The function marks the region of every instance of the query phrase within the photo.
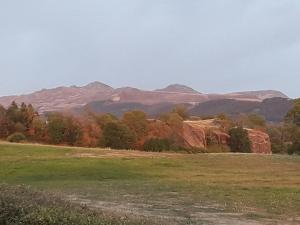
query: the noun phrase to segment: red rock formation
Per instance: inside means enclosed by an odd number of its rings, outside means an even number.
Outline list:
[[[188,148],[194,148],[192,147],[201,148],[207,148],[209,143],[209,142],[214,143],[220,145],[229,145],[230,137],[227,133],[223,132],[219,124],[214,120],[202,120],[198,121],[185,121],[183,124],[183,130],[182,135],[184,142],[184,146]],[[268,134],[258,130],[247,129],[251,143],[251,148],[253,153],[266,154],[272,154],[270,138]]]
[[[251,148],[253,153],[266,154],[272,154],[271,144],[269,135],[268,134],[258,130],[248,129],[247,129],[250,141],[251,141]]]
[[[183,134],[184,146],[188,148],[196,147],[199,148],[206,148],[207,144],[206,137],[206,133],[204,127],[200,126],[195,123],[190,123],[184,122],[183,125]]]
[[[209,139],[215,143],[221,145],[228,145],[229,141],[229,135],[221,131],[220,127],[215,123],[215,120],[202,120],[200,121],[185,121],[183,124],[183,138],[185,147],[189,148],[193,147],[202,148],[207,148],[208,144],[208,139]]]

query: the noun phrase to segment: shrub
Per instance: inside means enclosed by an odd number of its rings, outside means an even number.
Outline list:
[[[249,153],[251,152],[251,145],[248,133],[243,127],[236,127],[238,128],[233,128],[229,131],[230,139],[230,147],[232,152],[236,152]]]
[[[26,187],[13,187],[0,184],[0,224],[3,225],[76,225],[145,225],[155,224],[151,221],[147,221],[141,218],[122,217],[116,214],[110,214],[99,211],[101,210],[94,211],[83,205],[78,205],[64,200],[59,196],[49,193],[34,191]]]
[[[291,155],[295,154],[300,155],[300,143],[299,141],[294,143],[288,148],[288,153]]]
[[[7,139],[9,142],[13,142],[18,143],[26,140],[26,138],[24,134],[18,132],[16,133],[15,133],[9,136]]]
[[[103,137],[102,143],[105,147],[109,147],[115,149],[131,149],[135,143],[136,138],[133,132],[125,125],[119,122],[111,122],[107,124],[106,124],[103,130]]]
[[[144,143],[144,151],[148,151],[157,152],[167,151],[171,150],[171,141],[167,139],[152,138],[148,140]]]

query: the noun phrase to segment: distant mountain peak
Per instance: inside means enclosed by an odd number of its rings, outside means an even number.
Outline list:
[[[83,87],[92,88],[106,88],[113,89],[112,87],[108,85],[98,81],[94,81],[96,82],[92,82],[88,84],[85,86]]]
[[[275,90],[260,90],[258,91],[250,91],[238,92],[228,94],[230,95],[242,95],[251,97],[256,96],[258,99],[263,100],[273,98],[284,98],[289,99],[289,97],[283,93],[279,91]]]
[[[172,84],[170,85],[165,88],[161,89],[157,89],[156,91],[165,92],[184,93],[197,94],[199,94],[199,92],[190,87],[186,86],[187,85],[177,84]]]

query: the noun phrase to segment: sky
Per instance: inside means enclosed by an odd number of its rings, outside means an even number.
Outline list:
[[[294,0],[181,0],[36,0],[0,0],[0,95],[24,94],[40,89],[60,86],[83,85],[93,81],[100,81],[115,87],[130,86],[149,90],[163,87],[169,84],[177,83],[184,84],[204,93],[221,93],[237,91],[268,89],[280,90],[292,97],[300,97],[300,0]]]

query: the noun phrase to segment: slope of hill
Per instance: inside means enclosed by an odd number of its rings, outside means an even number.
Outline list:
[[[177,105],[174,103],[160,103],[149,105],[138,103],[133,102],[131,103],[125,102],[103,101],[96,101],[88,104],[84,107],[79,108],[75,109],[75,112],[80,113],[80,112],[89,111],[100,114],[109,113],[114,115],[118,117],[121,117],[125,112],[135,110],[139,110],[143,111],[148,115],[151,117],[155,117],[159,115],[160,114],[169,112]],[[188,107],[191,106],[188,104],[184,104]]]
[[[284,98],[272,98],[270,99],[266,99],[261,102],[249,101],[242,101],[231,99],[224,99],[208,101],[204,103],[201,103],[196,106],[190,111],[191,115],[212,116],[217,115],[221,113],[225,113],[232,116],[236,116],[242,113],[247,114],[255,113],[260,115],[264,117],[267,121],[271,121],[278,122],[282,121],[287,113],[291,109],[293,104],[291,100]]]
[[[74,109],[92,105],[92,108],[99,108],[101,112],[104,111],[113,112],[117,114],[127,109],[131,109],[137,107],[143,109],[151,115],[156,114],[161,110],[162,112],[175,104],[182,104],[195,105],[216,100],[228,99],[227,103],[232,102],[228,100],[248,101],[248,103],[239,103],[251,106],[271,97],[287,97],[283,93],[276,91],[267,91],[245,92],[226,94],[203,94],[189,87],[179,84],[171,85],[163,89],[159,89],[154,91],[147,91],[129,87],[115,89],[105,84],[98,82],[94,82],[82,87],[73,86],[69,87],[60,87],[52,89],[45,89],[26,95],[16,96],[0,97],[0,104],[6,107],[13,101],[19,103],[23,102],[32,104],[41,114],[48,111],[61,111]],[[108,102],[106,104],[102,103],[106,101]],[[206,104],[215,104],[214,102]],[[96,105],[100,103],[100,107]],[[222,106],[214,106],[218,107]]]
[[[279,91],[271,90],[264,90],[260,91],[255,91],[239,92],[227,94],[229,96],[233,96],[231,97],[238,96],[249,96],[249,98],[257,97],[258,99],[263,100],[273,98],[278,98],[276,97],[283,98],[289,98],[288,96],[283,93]]]
[[[97,100],[104,100],[109,99],[115,89],[105,84],[98,82],[94,82],[82,87],[73,86],[69,87],[60,87],[52,89],[44,89],[27,95],[0,97],[0,104],[4,106],[8,106],[13,101],[19,103],[23,102],[32,104],[39,112],[52,111],[57,111],[64,110],[86,105],[89,102]]]

